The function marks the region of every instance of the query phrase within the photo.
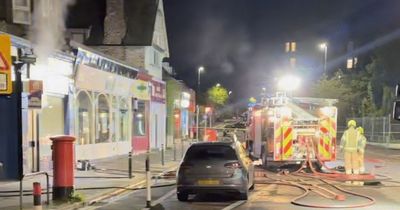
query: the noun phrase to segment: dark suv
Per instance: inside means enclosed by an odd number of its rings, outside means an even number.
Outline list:
[[[211,142],[197,143],[190,146],[185,155],[179,167],[177,178],[177,197],[179,201],[187,201],[190,194],[217,192],[238,193],[241,200],[247,200],[248,196],[248,191],[254,188],[254,165],[240,142],[230,142]]]

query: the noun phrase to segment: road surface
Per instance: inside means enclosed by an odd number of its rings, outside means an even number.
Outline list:
[[[248,201],[237,201],[233,196],[210,194],[192,196],[188,202],[179,202],[176,197],[175,190],[175,186],[171,186],[156,188],[152,189],[153,203],[152,209],[159,209],[184,210],[188,209],[197,210],[238,209],[239,210],[251,209],[282,210],[290,209],[297,210],[305,210],[311,208],[294,205],[290,201],[303,193],[303,191],[293,186],[285,186],[274,184],[263,184],[263,182],[270,182],[271,178],[262,177],[258,177],[255,190],[251,192]],[[390,150],[377,147],[367,147],[367,167],[369,171],[375,171],[380,174],[393,177],[390,181],[384,181],[379,185],[357,186],[349,186],[339,185],[346,189],[373,197],[377,201],[374,205],[355,209],[363,209],[370,210],[375,209],[396,210],[400,209],[400,201],[398,198],[398,193],[400,189],[400,168],[396,166],[400,163],[400,151],[394,150]],[[84,209],[114,210],[112,209],[143,209],[145,206],[145,190],[140,190],[107,200]],[[326,199],[314,193],[310,193],[307,197],[299,200],[304,203],[316,205],[355,205],[367,203],[367,199],[345,194],[346,197],[345,201],[341,201]],[[268,177],[289,180],[298,179],[307,180],[306,178],[296,177],[292,175],[287,176],[283,175],[278,176],[274,171],[263,171]],[[324,184],[317,180],[308,180],[312,184],[319,184],[324,187],[328,187]],[[335,164],[341,164],[340,160]],[[328,189],[334,190],[332,187]]]

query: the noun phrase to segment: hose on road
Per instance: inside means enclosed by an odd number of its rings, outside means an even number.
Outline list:
[[[258,181],[257,184],[273,184],[289,186],[297,188],[303,190],[303,194],[300,195],[292,199],[291,202],[292,204],[301,206],[305,207],[316,208],[359,208],[369,206],[374,204],[375,203],[375,199],[369,196],[368,196],[343,189],[333,184],[322,179],[317,179],[332,187],[344,193],[349,194],[355,196],[364,198],[368,200],[368,202],[358,204],[338,205],[326,205],[310,203],[301,202],[299,201],[309,195],[310,192],[309,187],[307,187],[301,184],[299,184],[281,179],[275,179],[271,177],[269,177],[265,176],[268,178],[274,180],[272,181]],[[327,191],[331,190],[325,189],[323,190]],[[332,194],[334,193],[329,193]]]

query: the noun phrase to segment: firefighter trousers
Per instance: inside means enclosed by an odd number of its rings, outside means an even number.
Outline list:
[[[345,166],[346,174],[359,174],[359,169],[360,169],[359,165],[360,161],[360,158],[357,151],[346,151],[344,152]]]

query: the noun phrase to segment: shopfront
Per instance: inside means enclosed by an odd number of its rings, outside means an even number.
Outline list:
[[[166,146],[166,103],[165,105],[166,99],[166,89],[165,82],[153,78],[151,82],[151,91],[150,114],[150,146],[152,149],[157,148],[161,148],[162,145]]]
[[[132,106],[135,102],[132,92],[137,74],[137,70],[133,68],[96,54],[83,49],[79,49],[76,64],[76,72],[74,94],[74,120],[73,124],[74,134],[77,138],[76,147],[76,156],[77,160],[84,159],[95,159],[127,154],[133,149],[131,142],[133,132],[139,132],[135,129],[140,117]],[[140,131],[146,133],[146,127],[140,127]]]
[[[133,124],[132,131],[132,146],[134,154],[146,152],[149,148],[150,126],[150,84],[149,80],[152,78],[144,74],[139,73],[138,78],[134,80],[131,89],[131,93],[136,101],[135,103],[137,103],[136,110],[133,110]]]

